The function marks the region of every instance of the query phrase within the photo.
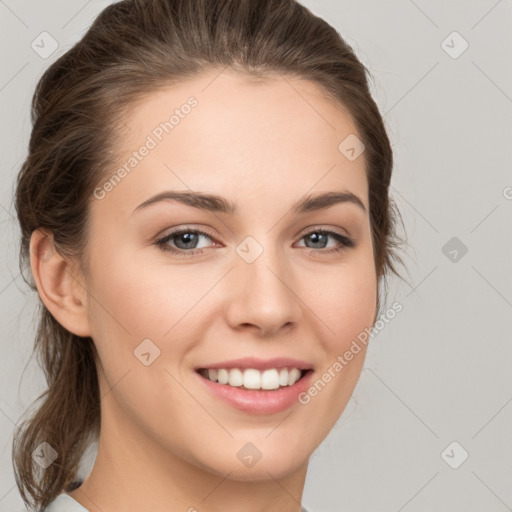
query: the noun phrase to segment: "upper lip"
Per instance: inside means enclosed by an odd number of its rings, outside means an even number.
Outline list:
[[[253,357],[245,357],[243,358],[235,359],[202,365],[195,368],[196,370],[203,369],[228,369],[232,368],[249,369],[249,368],[261,370],[276,368],[283,368],[287,367],[296,368],[302,370],[309,370],[314,368],[311,364],[301,360],[285,357],[280,357],[268,359],[261,359]]]

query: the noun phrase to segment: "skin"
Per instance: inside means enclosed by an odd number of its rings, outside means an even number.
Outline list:
[[[343,138],[357,131],[347,110],[327,98],[317,84],[296,78],[275,76],[257,81],[231,71],[204,73],[192,80],[151,93],[130,107],[123,120],[131,129],[119,135],[119,166],[143,143],[154,128],[193,95],[199,105],[102,199],[92,199],[86,264],[60,256],[42,230],[35,231],[31,240],[32,268],[42,300],[61,324],[79,336],[91,336],[97,348],[102,422],[98,453],[93,469],[81,487],[69,494],[91,512],[188,511],[299,512],[308,459],[341,415],[358,381],[366,352],[365,348],[307,405],[296,403],[283,413],[254,415],[238,411],[206,392],[193,370],[197,365],[248,356],[266,358],[287,356],[309,361],[315,368],[312,383],[346,351],[360,332],[374,324],[377,292],[369,214],[368,187],[363,156],[351,162],[337,149]],[[134,212],[135,207],[164,190],[191,190],[222,196],[238,205],[236,215],[203,211],[175,201],[162,201]],[[205,230],[213,236],[198,239],[204,252],[187,258],[162,251],[154,241],[182,226]],[[348,190],[360,198],[367,211],[350,202],[339,203],[325,209],[293,215],[290,208],[306,194]],[[325,247],[304,236],[319,227],[347,235],[355,241],[355,247],[345,249],[331,236]],[[250,265],[234,250],[249,235],[261,245],[263,253]],[[147,367],[134,354],[134,350],[147,337],[160,349],[160,355]],[[260,450],[262,458],[250,468],[241,463],[236,452],[249,441]],[[341,246],[341,252],[328,254],[324,251]],[[176,238],[167,243],[178,248]]]

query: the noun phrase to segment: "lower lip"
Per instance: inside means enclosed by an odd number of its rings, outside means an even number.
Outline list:
[[[281,412],[289,408],[296,403],[298,403],[298,396],[309,387],[313,371],[308,371],[302,378],[293,385],[280,388],[273,390],[247,390],[241,387],[235,387],[214,382],[196,372],[198,377],[212,394],[239,410],[253,414],[271,414]]]

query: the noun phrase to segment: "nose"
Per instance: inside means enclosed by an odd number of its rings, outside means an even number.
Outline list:
[[[292,329],[301,318],[303,311],[296,278],[284,254],[276,249],[265,248],[252,264],[235,254],[237,261],[235,268],[230,274],[229,291],[229,297],[227,309],[227,321],[234,330],[253,330],[261,337],[266,337],[278,334],[286,329]]]

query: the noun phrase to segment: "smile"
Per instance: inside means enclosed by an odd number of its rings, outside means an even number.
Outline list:
[[[283,387],[292,386],[307,372],[294,367],[292,368],[276,368],[266,369],[262,371],[252,368],[244,369],[238,368],[224,369],[226,368],[214,369],[200,369],[199,374],[213,382],[233,387],[240,387],[250,390],[273,390]]]
[[[291,358],[277,358],[266,360],[254,358],[243,358],[235,360],[227,361],[196,367],[195,372],[208,396],[213,399],[215,403],[225,404],[245,413],[263,415],[273,414],[284,411],[298,403],[298,396],[309,387],[314,371],[311,364]]]

